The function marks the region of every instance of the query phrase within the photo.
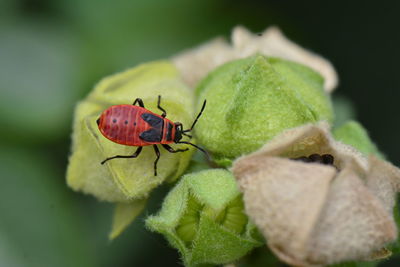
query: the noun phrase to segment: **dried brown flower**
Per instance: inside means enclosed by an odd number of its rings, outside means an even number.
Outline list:
[[[264,235],[270,248],[281,260],[296,266],[318,266],[350,260],[369,260],[391,255],[384,246],[397,238],[397,231],[392,212],[395,202],[395,196],[400,188],[400,169],[373,156],[366,158],[355,149],[332,139],[327,124],[321,123],[317,125],[306,125],[283,132],[256,152],[240,158],[233,163],[233,172],[244,195],[245,208],[247,213]],[[294,158],[315,154],[330,154],[334,156],[334,166],[290,160]]]
[[[235,59],[244,58],[259,53],[267,56],[278,57],[306,65],[318,72],[324,77],[324,89],[328,92],[332,92],[338,84],[338,78],[335,70],[331,63],[326,59],[310,51],[303,48],[286,38],[280,30],[276,27],[270,27],[260,34],[253,34],[243,27],[238,26],[233,29],[232,36],[232,45],[222,38],[217,38],[193,49],[184,51],[171,59],[181,72],[185,81],[189,86],[194,87],[210,71],[222,64]]]

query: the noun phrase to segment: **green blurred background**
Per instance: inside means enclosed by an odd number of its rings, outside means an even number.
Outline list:
[[[219,35],[229,36],[231,29],[238,24],[244,25],[254,32],[260,32],[270,25],[278,25],[289,38],[331,60],[339,73],[340,85],[335,95],[346,96],[355,106],[358,118],[379,146],[396,165],[400,164],[398,112],[400,96],[399,51],[400,1],[386,1],[379,4],[375,1],[262,1],[248,0],[226,1],[209,0],[197,1],[171,0],[124,1],[84,0],[0,0],[0,7],[0,253],[0,266],[181,266],[178,255],[161,236],[145,231],[142,218],[158,209],[166,188],[157,189],[147,211],[129,229],[124,235],[111,243],[106,238],[111,225],[112,204],[97,202],[94,198],[73,192],[65,186],[65,170],[69,151],[73,108],[77,101],[83,98],[100,78],[143,62],[167,57]],[[394,258],[381,266],[395,266],[400,259]]]

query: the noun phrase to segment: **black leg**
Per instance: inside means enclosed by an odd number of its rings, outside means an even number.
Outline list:
[[[157,163],[160,157],[160,152],[157,146],[158,145],[153,145],[153,147],[155,151],[157,157],[154,163],[154,175],[157,176]]]
[[[138,147],[134,154],[125,156],[123,155],[118,155],[111,157],[107,158],[103,161],[100,163],[103,164],[109,160],[117,158],[135,158],[141,153],[142,149],[142,147]]]
[[[142,106],[144,109],[144,104],[141,98],[137,98],[133,103],[133,105],[136,105],[137,102],[141,108]]]
[[[182,131],[182,135],[184,135],[190,138],[191,140],[192,136],[192,135],[187,134],[183,132]]]
[[[184,152],[188,150],[188,148],[184,149],[180,149],[174,150],[173,148],[166,144],[162,144],[162,145],[167,151],[171,153]]]
[[[166,111],[160,106],[161,99],[161,95],[159,95],[158,98],[158,102],[157,106],[159,110],[160,109],[163,113],[160,115],[164,118],[165,118],[167,114],[166,115]]]

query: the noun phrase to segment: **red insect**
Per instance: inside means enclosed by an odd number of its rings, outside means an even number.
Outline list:
[[[190,139],[192,136],[186,133],[192,131],[197,121],[205,108],[206,100],[204,102],[201,110],[190,128],[184,131],[182,124],[178,122],[173,122],[166,118],[166,111],[160,105],[161,97],[159,94],[157,107],[162,111],[161,116],[145,109],[142,99],[137,98],[132,105],[115,105],[110,107],[103,112],[97,122],[100,132],[108,139],[116,143],[129,146],[137,146],[138,148],[133,155],[118,155],[107,158],[100,163],[103,164],[109,160],[117,158],[136,158],[141,152],[143,146],[153,145],[156,155],[156,159],[154,163],[154,175],[157,176],[157,163],[160,157],[160,153],[157,145],[161,144],[165,149],[171,153],[183,152],[188,150],[188,148],[175,150],[167,144],[173,143],[182,144],[188,144],[193,146],[203,152],[208,156],[207,152],[201,148],[189,142],[181,141],[183,135],[188,136]],[[139,106],[136,106],[137,102]]]

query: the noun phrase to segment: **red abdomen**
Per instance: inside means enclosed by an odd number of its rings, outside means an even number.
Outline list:
[[[165,144],[172,143],[175,135],[175,128],[173,122],[144,108],[132,105],[115,105],[105,110],[101,115],[98,122],[99,129],[104,136],[110,140],[117,143],[130,146],[143,146],[155,144]]]

